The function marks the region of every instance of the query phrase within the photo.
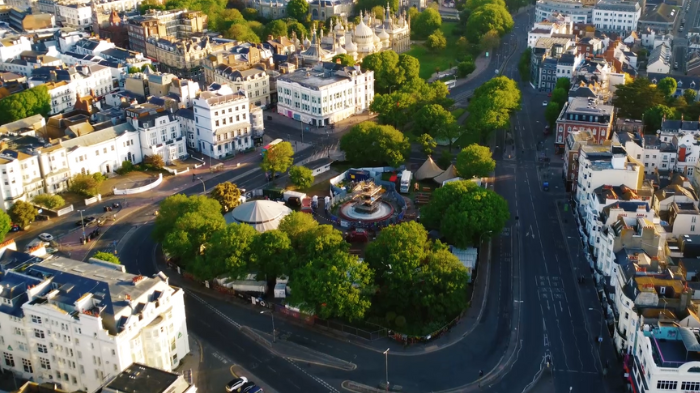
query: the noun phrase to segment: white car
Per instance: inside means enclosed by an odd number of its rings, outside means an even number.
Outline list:
[[[548,104],[548,102],[547,101],[543,101],[543,106],[547,106]]]
[[[51,234],[45,233],[41,233],[43,234],[38,235],[38,238],[43,241],[50,242],[54,240],[54,238]]]
[[[242,387],[247,383],[248,383],[248,379],[245,377],[239,377],[241,378],[236,378],[229,382],[225,387],[227,392],[233,392],[238,390]]]

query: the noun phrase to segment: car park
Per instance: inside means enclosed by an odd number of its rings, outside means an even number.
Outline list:
[[[50,242],[54,240],[54,238],[51,234],[47,233],[43,233],[39,235],[38,234],[38,238],[43,241]]]
[[[248,381],[246,377],[239,377],[241,378],[236,378],[229,382],[225,387],[227,392],[236,392],[240,391],[241,388],[248,383]]]

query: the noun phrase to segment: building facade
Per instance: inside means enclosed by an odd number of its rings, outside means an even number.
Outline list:
[[[147,50],[146,43],[148,38],[153,36],[162,37],[187,38],[193,34],[203,32],[207,26],[207,16],[200,11],[175,10],[163,11],[149,10],[146,14],[128,19],[126,23],[130,49],[136,51],[140,52],[149,57],[154,57]]]
[[[608,33],[612,32],[619,33],[629,33],[637,29],[638,22],[642,12],[639,2],[611,0],[603,0],[595,5],[592,17],[592,23],[596,26],[596,30]]]
[[[234,90],[245,90],[252,104],[265,108],[271,104],[270,77],[266,71],[256,68],[252,68],[245,70],[237,70],[223,64],[216,67],[215,71],[211,73],[212,83],[225,84],[231,84]]]
[[[593,6],[595,5],[595,1],[588,0],[584,1],[562,0],[538,0],[536,4],[535,13],[535,21],[540,22],[551,19],[555,15],[560,14],[569,16],[574,23],[591,23],[592,21]]]
[[[594,98],[589,99],[582,97],[575,97],[565,104],[556,122],[555,147],[557,151],[564,151],[564,144],[568,133],[577,130],[584,130],[592,133],[595,144],[600,144],[611,137],[614,107],[600,103]]]
[[[56,10],[63,25],[68,27],[83,28],[90,27],[92,24],[92,10],[90,6],[85,3],[70,2],[72,3],[56,3]]]
[[[186,141],[181,131],[180,123],[176,116],[162,107],[158,107],[151,104],[143,104],[130,107],[126,111],[127,122],[132,125],[133,128],[137,130],[140,143],[142,156],[151,156],[158,155],[162,157],[164,162],[169,165],[176,160],[187,157],[186,145]]]

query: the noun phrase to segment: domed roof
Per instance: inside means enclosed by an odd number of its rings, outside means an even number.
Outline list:
[[[338,32],[339,31],[343,31],[345,30],[343,24],[344,23],[337,23],[334,28],[334,31]]]
[[[345,49],[341,46],[337,46],[336,54],[345,54],[347,53],[346,49]]]
[[[256,200],[243,203],[237,207],[232,211],[224,216],[225,220],[229,223],[235,222],[240,223],[244,223],[253,226],[259,232],[263,232],[268,230],[277,229],[280,222],[285,216],[291,213],[291,209],[281,203],[268,200]]]
[[[390,37],[388,33],[387,33],[385,29],[384,29],[379,33],[378,38],[383,41],[388,40]]]
[[[310,46],[311,42],[308,38],[308,36],[306,37],[305,38],[303,43],[304,47],[308,48]]]
[[[359,24],[355,27],[355,37],[359,37],[364,38],[370,37],[374,35],[374,33],[372,29],[363,22],[365,21],[361,19]]]
[[[353,54],[357,53],[357,45],[351,40],[346,40],[345,49],[346,50],[348,54]]]
[[[376,35],[375,34],[373,38],[375,45],[375,46],[379,46],[379,45],[381,42],[380,38]]]

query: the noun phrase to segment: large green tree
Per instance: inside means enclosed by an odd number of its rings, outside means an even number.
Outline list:
[[[560,108],[563,108],[564,104],[567,102],[568,98],[568,91],[563,88],[555,88],[553,92],[552,91],[551,101],[558,104]]]
[[[241,190],[237,186],[237,185],[230,182],[224,182],[216,185],[211,192],[211,197],[221,205],[224,213],[234,209],[236,207],[241,204]]]
[[[3,239],[6,235],[11,229],[12,225],[12,221],[9,215],[4,211],[0,210],[0,240]]]
[[[486,4],[475,9],[467,20],[465,29],[466,37],[470,42],[479,42],[484,34],[494,29],[500,37],[511,31],[514,25],[514,23],[511,15],[505,7],[494,4]]]
[[[455,168],[460,177],[466,179],[470,179],[474,177],[482,177],[489,176],[494,171],[496,163],[492,157],[490,148],[476,144],[471,144],[458,153]]]
[[[102,177],[88,174],[77,173],[71,180],[70,185],[70,190],[74,192],[82,195],[88,197],[92,197],[96,196],[99,192],[99,187],[102,181]]]
[[[447,320],[463,311],[467,305],[467,294],[466,290],[469,278],[467,270],[457,257],[444,248],[439,248],[429,253],[424,263],[421,267],[422,277],[421,295],[418,299],[422,308],[424,320]]]
[[[192,273],[200,279],[209,280],[224,275],[233,279],[243,278],[249,271],[249,262],[251,258],[251,246],[258,233],[253,227],[247,224],[232,223],[214,232],[205,244],[204,255],[197,256],[189,267]]]
[[[341,138],[339,148],[345,152],[347,160],[358,165],[386,164],[393,167],[397,167],[404,163],[408,156],[410,148],[410,144],[403,134],[393,127],[380,125],[372,122],[364,122],[354,126],[347,134]]]
[[[476,89],[469,103],[468,109],[469,115],[467,122],[468,129],[479,132],[482,136],[482,139],[486,139],[494,129],[507,127],[509,123],[511,113],[520,108],[521,94],[515,81],[503,76],[499,76],[491,79]]]
[[[445,37],[441,30],[437,30],[428,36],[426,43],[427,48],[435,52],[439,52],[446,48],[447,42]]]
[[[39,114],[46,117],[51,111],[51,98],[45,85],[38,86],[9,96],[0,101],[0,124],[5,124],[19,120]]]
[[[226,38],[234,39],[239,41],[255,43],[261,43],[260,38],[251,28],[248,24],[233,24],[224,34]]]
[[[613,102],[614,107],[618,110],[618,116],[624,118],[637,119],[641,119],[646,110],[660,104],[664,104],[664,96],[647,78],[641,77],[637,77],[629,83],[622,84],[617,86]]]
[[[561,112],[561,106],[556,102],[552,101],[548,103],[548,104],[545,110],[545,117],[550,127],[554,128],[556,121],[558,117]]]
[[[440,133],[440,130],[450,126],[456,121],[451,113],[441,106],[436,104],[431,104],[425,106],[416,112],[413,118],[414,122],[413,128],[413,132],[415,135],[428,134],[434,137]]]
[[[351,55],[345,54],[338,54],[333,57],[331,61],[334,63],[339,63],[345,66],[352,66],[356,64],[357,62]]]
[[[379,93],[388,93],[392,90],[397,90],[403,85],[415,79],[419,78],[420,63],[416,58],[405,54],[399,55],[392,50],[388,50],[371,54],[362,59],[362,68],[365,70],[372,70],[375,74],[375,91]]]
[[[314,179],[312,170],[306,167],[302,166],[291,166],[289,173],[291,182],[297,187],[301,189],[305,189],[313,185]]]
[[[265,172],[270,174],[286,172],[293,163],[293,158],[294,152],[291,143],[287,142],[282,142],[273,146],[264,153],[263,160],[260,166]]]
[[[301,240],[302,234],[308,231],[316,228],[319,224],[311,214],[295,211],[286,216],[282,219],[278,228],[279,230],[287,235],[291,241],[294,248],[298,248],[298,244]]]
[[[253,271],[257,271],[257,280],[266,280],[271,285],[275,282],[276,278],[285,275],[289,276],[291,273],[291,266],[290,261],[293,257],[292,243],[286,233],[278,229],[264,232],[254,238],[250,246],[250,265]]]
[[[675,79],[670,77],[666,77],[657,82],[657,90],[665,97],[670,97],[676,92],[677,88],[677,83]]]
[[[476,10],[477,9],[482,6],[486,5],[491,4],[503,7],[506,7],[505,1],[501,0],[467,0],[466,3],[466,8],[472,11]]]
[[[486,238],[497,234],[501,231],[509,217],[508,205],[502,197],[490,190],[485,189],[470,180],[465,180],[448,183],[434,192],[430,202],[421,209],[421,221],[430,228],[438,229],[445,236],[449,243],[461,248],[465,248],[474,245],[482,236]]]
[[[697,96],[697,92],[693,89],[687,88],[687,89],[683,91],[683,96],[688,104],[691,104],[695,102]]]
[[[648,109],[644,113],[644,118],[645,128],[649,134],[655,134],[661,128],[662,122],[664,118],[673,119],[676,113],[674,109],[662,104],[658,104]]]
[[[20,228],[25,229],[33,222],[36,217],[38,213],[37,209],[30,203],[19,200],[9,208],[8,213],[13,222],[19,226]]]
[[[203,196],[195,195],[190,197],[180,194],[168,197],[161,202],[152,235],[155,240],[162,243],[163,249],[174,257],[182,260],[185,265],[202,253],[205,244],[214,233],[224,228],[226,224],[221,212],[221,206],[216,200]]]
[[[288,31],[287,28],[287,23],[283,20],[277,19],[270,22],[266,25],[266,37],[260,37],[267,40],[267,36],[272,36],[275,38],[286,36]]]
[[[287,4],[287,15],[292,18],[293,18],[299,21],[306,21],[309,13],[309,3],[305,0],[290,0]],[[298,38],[301,39],[301,37]]]
[[[416,38],[423,39],[428,37],[441,27],[442,23],[442,19],[440,13],[436,10],[432,8],[425,8],[416,18],[412,20],[412,32]]]

